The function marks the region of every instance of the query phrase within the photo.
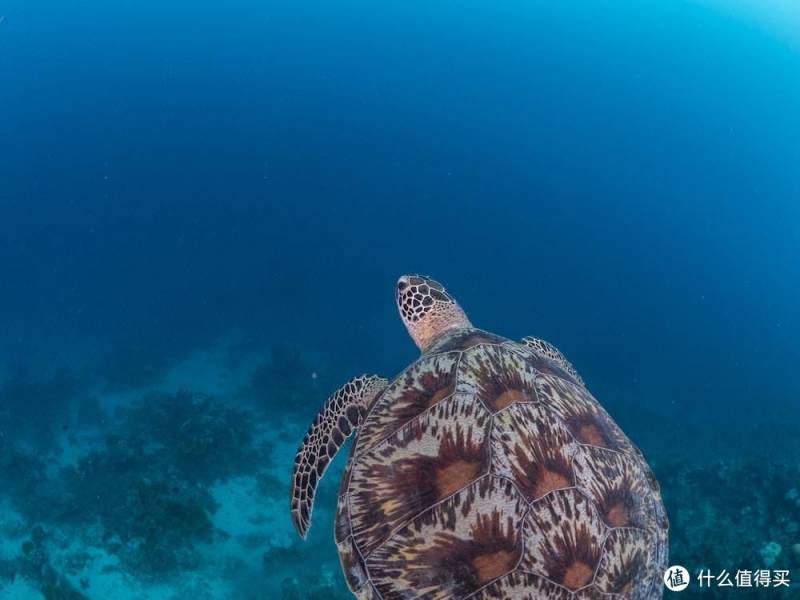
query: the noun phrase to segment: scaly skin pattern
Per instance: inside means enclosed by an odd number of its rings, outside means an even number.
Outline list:
[[[330,396],[310,427],[296,455],[292,480],[290,506],[293,523],[300,536],[305,539],[310,526],[314,499],[318,484],[334,457],[345,441],[361,423],[370,405],[387,385],[387,380],[376,376],[361,375],[352,379]]]
[[[562,600],[648,600],[660,597],[667,558],[668,522],[655,478],[642,455],[588,391],[562,354],[545,342],[531,338],[520,344],[474,328],[456,329],[435,340],[417,361],[400,374],[373,403],[358,432],[339,494],[335,537],[349,587],[360,599],[457,598],[504,598]]]

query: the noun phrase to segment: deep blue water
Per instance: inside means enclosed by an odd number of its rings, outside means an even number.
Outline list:
[[[427,272],[446,284],[477,325],[511,337],[541,336],[562,348],[592,389],[654,463],[671,515],[691,499],[665,465],[684,456],[683,468],[719,473],[717,460],[740,461],[766,453],[763,468],[799,467],[800,383],[800,13],[789,5],[712,2],[273,2],[237,0],[225,4],[141,1],[65,3],[6,0],[0,10],[0,375],[29,386],[25,396],[4,390],[0,432],[10,447],[24,447],[50,465],[35,489],[64,485],[53,462],[66,431],[88,447],[119,426],[104,398],[112,393],[138,397],[194,354],[235,341],[220,369],[273,357],[278,374],[244,397],[233,384],[223,401],[258,408],[266,393],[271,409],[257,419],[295,445],[327,394],[351,375],[365,371],[394,375],[417,355],[393,306],[393,284],[403,272]],[[775,484],[754,483],[764,512],[786,518],[770,526],[790,533],[776,564],[799,572],[800,505],[777,504],[792,488],[796,470]],[[695,560],[691,535],[672,516],[675,559]],[[44,515],[22,514],[19,536],[40,523],[47,532],[63,526]],[[87,396],[107,415],[90,426],[77,415]],[[313,553],[336,565],[327,521],[315,533],[327,544]],[[753,525],[753,542],[741,553],[750,557],[773,538]],[[291,469],[282,453],[273,450],[269,466],[278,474]],[[62,392],[57,371],[81,380],[76,391]],[[294,373],[275,362],[276,346],[293,356]],[[321,376],[287,396],[286,387],[313,371]],[[288,572],[310,556],[293,544]],[[12,580],[45,584],[19,567]],[[78,581],[82,574],[67,573],[50,549],[52,568]],[[9,495],[12,506],[35,492],[26,488]],[[710,564],[734,570],[744,564]]]

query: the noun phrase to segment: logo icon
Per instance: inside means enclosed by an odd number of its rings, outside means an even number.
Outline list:
[[[688,570],[679,565],[670,566],[665,572],[663,579],[664,583],[669,590],[674,591],[682,591],[689,585],[690,579]]]

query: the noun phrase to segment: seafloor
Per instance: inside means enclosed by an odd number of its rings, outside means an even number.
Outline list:
[[[302,543],[293,532],[288,513],[288,481],[294,453],[317,406],[349,376],[296,349],[278,345],[265,355],[233,340],[176,361],[128,348],[116,351],[92,367],[50,372],[19,369],[3,373],[0,389],[0,598],[95,599],[333,599],[350,597],[340,573],[331,533],[335,495],[345,457],[340,457],[321,484],[309,539]],[[691,570],[789,569],[791,581],[800,583],[800,448],[798,431],[787,425],[755,425],[747,419],[735,426],[716,423],[712,415],[698,418],[666,418],[634,401],[609,407],[632,438],[643,448],[660,480],[671,523],[671,558]],[[700,591],[693,586],[679,597],[800,598],[800,587],[794,582],[791,588]]]

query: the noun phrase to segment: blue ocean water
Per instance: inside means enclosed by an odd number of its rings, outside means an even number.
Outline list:
[[[789,4],[740,0],[614,2],[255,2],[5,2],[0,10],[0,591],[8,598],[348,598],[331,533],[341,456],[323,483],[309,542],[301,543],[293,533],[286,504],[293,452],[326,396],[352,375],[368,371],[393,376],[418,355],[393,306],[393,286],[401,273],[426,272],[446,284],[476,325],[516,339],[529,334],[549,339],[567,355],[600,401],[650,459],[671,518],[671,559],[691,570],[786,569],[796,586],[787,590],[738,590],[738,597],[800,597],[800,230],[800,11]]]

